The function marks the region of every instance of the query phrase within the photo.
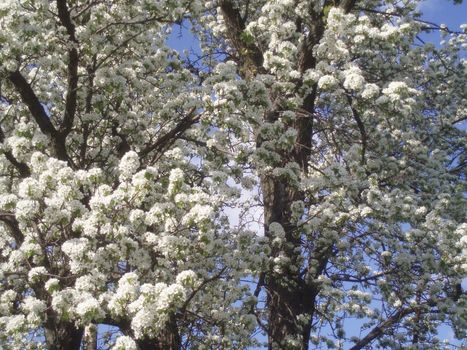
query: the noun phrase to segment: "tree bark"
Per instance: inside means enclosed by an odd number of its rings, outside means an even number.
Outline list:
[[[155,339],[151,339],[147,338],[139,340],[137,343],[139,350],[177,350],[181,349],[181,338],[179,333],[175,314],[171,314],[169,317],[169,320],[165,327],[159,334]]]
[[[84,350],[97,350],[97,326],[94,324],[89,324],[89,325],[85,327],[84,334]]]
[[[181,348],[181,339],[176,321],[176,316],[172,313],[166,326],[160,334],[156,340],[155,346],[155,350],[177,350]]]
[[[268,324],[268,346],[269,350],[282,349],[307,349],[310,335],[310,322],[300,323],[300,315],[306,315],[305,319],[309,320],[313,317],[315,300],[317,293],[317,288],[306,283],[300,273],[300,255],[297,251],[300,247],[300,239],[291,223],[290,203],[299,198],[299,193],[284,183],[279,179],[267,176],[261,179],[261,183],[264,205],[264,219],[266,236],[272,241],[274,239],[269,232],[269,225],[274,222],[280,223],[285,231],[285,245],[279,248],[272,247],[271,256],[276,257],[280,255],[288,259],[288,265],[277,272],[272,265],[266,276],[265,283],[267,294],[267,304],[269,317]],[[299,344],[288,344],[287,339],[298,341]]]
[[[59,324],[55,324],[51,322],[47,322],[45,328],[45,335],[47,347],[48,350],[80,350],[81,343],[83,335],[83,328],[76,328],[73,323],[65,322],[60,322]]]

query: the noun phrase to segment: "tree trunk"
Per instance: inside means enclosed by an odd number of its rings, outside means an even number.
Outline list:
[[[87,325],[84,331],[84,350],[97,350],[97,326],[94,324],[90,324],[88,325]]]
[[[58,324],[47,321],[45,329],[45,335],[47,347],[48,350],[79,350],[81,343],[83,335],[83,328],[76,328],[74,324],[66,322],[61,322]]]
[[[178,334],[172,333],[166,330],[156,339],[142,339],[137,342],[138,348],[140,350],[179,350],[181,347],[181,340]]]
[[[138,346],[139,350],[177,350],[181,349],[181,338],[179,333],[177,324],[175,314],[171,314],[168,322],[165,328],[161,331],[156,339],[143,339],[138,341]]]
[[[330,252],[329,247],[315,247],[310,253],[317,264],[317,269],[312,272],[300,262],[302,257],[300,235],[292,222],[290,206],[294,201],[303,200],[304,196],[292,184],[264,173],[260,178],[263,197],[265,233],[270,242],[272,260],[280,256],[288,259],[288,266],[283,266],[279,272],[272,266],[265,274],[265,284],[267,295],[269,349],[308,349],[308,345],[316,298],[320,287],[311,281],[320,275],[326,267]],[[228,31],[227,36],[238,55],[236,59],[239,69],[239,73],[245,80],[250,80],[257,74],[265,74],[263,54],[260,48],[253,43],[248,43],[242,38],[248,18],[242,14],[235,2],[231,0],[221,0],[220,6]],[[315,118],[315,102],[317,95],[317,86],[315,85],[309,95],[305,96],[301,110],[308,114],[308,118],[298,118],[294,126],[298,134],[294,151],[281,156],[284,164],[292,160],[296,162],[303,173],[307,172],[311,154],[313,129],[313,118]],[[308,69],[316,67],[316,58],[313,54],[313,48],[322,38],[326,24],[325,6],[317,12],[315,3],[311,2],[307,12],[310,19],[305,40],[302,45],[299,60],[299,70],[303,73]],[[285,231],[285,244],[281,247],[276,247],[268,227],[274,222],[281,224]],[[356,0],[339,0],[325,3],[341,7],[347,14],[355,6]],[[264,122],[274,122],[277,118],[281,108],[276,106],[264,115]],[[303,23],[297,20],[297,31],[304,32]],[[264,140],[257,136],[257,148],[261,147]],[[278,100],[277,96],[272,96],[271,101]],[[302,87],[298,83],[297,92]]]
[[[317,291],[306,283],[300,275],[300,238],[291,224],[290,204],[299,198],[299,193],[279,179],[265,176],[260,180],[263,194],[265,231],[272,243],[273,238],[269,231],[270,224],[274,222],[281,224],[285,231],[285,245],[277,248],[272,244],[271,257],[284,257],[288,259],[288,264],[279,271],[272,266],[266,276],[265,285],[267,292],[267,301],[269,317],[268,328],[269,349],[307,349],[310,335],[310,322],[300,323],[299,316],[304,314],[306,321],[312,318]]]

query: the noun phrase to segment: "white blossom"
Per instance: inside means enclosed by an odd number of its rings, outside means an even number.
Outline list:
[[[360,69],[356,69],[354,68],[344,72],[345,76],[345,79],[343,84],[344,88],[345,88],[351,91],[357,91],[361,90],[364,85],[365,81],[364,77],[361,74],[361,73]]]
[[[119,336],[116,340],[115,344],[112,349],[115,350],[137,350],[137,346],[135,342],[131,337],[125,336]]]
[[[332,76],[328,75],[324,75],[326,76],[322,76],[318,81],[318,87],[324,90],[333,88],[338,83],[337,79]]]
[[[447,328],[462,339],[465,321],[462,297],[466,270],[465,182],[463,156],[465,140],[466,25],[457,30],[440,24],[442,43],[421,43],[418,36],[430,29],[416,1],[354,2],[295,0],[24,1],[0,0],[0,125],[0,349],[44,349],[51,344],[60,348],[83,343],[82,330],[95,326],[100,347],[123,350],[150,346],[202,349],[259,349],[263,340],[257,333],[262,324],[279,333],[266,340],[276,349],[300,348],[308,341],[304,326],[315,325],[309,342],[316,347],[345,348],[347,340],[363,343],[366,334],[376,334],[372,347],[409,348],[417,336],[417,348],[435,350],[458,346],[457,340],[441,341],[437,330]],[[348,328],[350,318],[364,319],[365,330]],[[161,345],[166,337],[184,344]],[[188,40],[194,49],[178,49]],[[297,300],[307,294],[308,302]]]

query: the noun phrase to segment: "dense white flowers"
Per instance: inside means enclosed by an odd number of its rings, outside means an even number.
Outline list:
[[[76,311],[78,315],[84,322],[97,321],[104,317],[105,314],[101,307],[101,303],[97,300],[91,296],[85,294],[81,296],[83,300],[76,305]]]
[[[320,346],[343,348],[350,338],[358,342],[377,325],[388,325],[371,345],[389,348],[407,348],[411,339],[418,337],[418,348],[439,349],[435,331],[441,324],[453,326],[455,336],[462,338],[465,324],[462,284],[467,272],[463,149],[466,137],[461,125],[465,117],[465,33],[441,25],[445,41],[439,46],[417,43],[417,36],[428,24],[419,21],[415,1],[358,2],[353,9],[344,8],[354,3],[301,0],[204,1],[196,0],[124,1],[6,1],[0,1],[0,321],[0,349],[44,349],[51,344],[71,350],[84,330],[93,324],[109,349],[136,350],[158,341],[160,348],[245,349],[261,345],[255,337],[262,325],[285,332],[272,336],[275,348],[300,348],[308,326],[314,325],[311,341]],[[180,22],[191,23],[197,60],[191,52],[178,52],[169,46]],[[369,330],[346,335],[346,317],[364,318]],[[111,324],[116,336],[104,338],[99,323]],[[184,344],[168,345],[168,340]]]
[[[23,327],[25,327],[26,320],[24,315],[15,315],[8,318],[5,328],[6,333],[15,334],[13,333],[21,331]]]
[[[38,214],[40,207],[39,208],[39,203],[37,201],[28,199],[23,199],[25,200],[19,200],[16,205],[16,215],[19,220],[24,220],[26,221],[33,218],[36,214]]]
[[[370,99],[376,97],[379,93],[380,89],[379,88],[376,84],[366,84],[363,91],[362,92],[362,98],[366,99]]]
[[[109,307],[112,313],[114,313],[117,315],[124,315],[125,311],[125,307],[128,302],[132,302],[137,298],[139,289],[138,276],[134,273],[127,273],[121,277],[118,283],[118,287],[116,293],[114,294],[109,302]]]
[[[116,340],[115,344],[112,349],[113,350],[136,350],[138,349],[136,344],[134,340],[130,337],[126,336],[119,336]]]
[[[184,176],[183,172],[181,169],[177,168],[176,169],[172,169],[170,173],[169,180],[168,193],[172,194],[176,192],[180,187],[183,182]]]
[[[364,77],[361,74],[361,73],[360,69],[356,68],[353,69],[349,69],[348,71],[344,71],[345,79],[343,84],[344,88],[345,88],[351,91],[357,91],[361,90],[364,85],[365,81]]]
[[[31,324],[39,327],[41,323],[44,318],[44,312],[47,307],[45,301],[40,300],[33,297],[28,297],[23,300],[22,309],[26,312],[27,316],[27,321]]]
[[[35,267],[31,269],[28,273],[28,279],[32,282],[34,282],[40,279],[40,278],[48,273],[46,268],[43,266],[38,266],[40,267]]]
[[[40,199],[42,196],[41,186],[37,180],[30,178],[28,178],[24,180],[19,184],[18,195],[22,198]]]
[[[198,279],[195,272],[191,270],[185,270],[187,271],[183,271],[177,275],[176,280],[177,284],[188,287],[195,287],[198,283]]]
[[[338,82],[336,78],[330,75],[324,75],[326,76],[322,76],[318,81],[318,87],[324,90],[329,89],[330,89],[336,86]]]
[[[139,157],[137,153],[133,151],[130,151],[125,154],[121,159],[119,165],[119,169],[121,174],[125,177],[130,176],[134,174],[138,168],[140,164],[139,161]]]

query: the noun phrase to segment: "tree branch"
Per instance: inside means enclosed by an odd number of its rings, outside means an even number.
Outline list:
[[[361,136],[362,146],[361,159],[361,163],[362,165],[366,163],[365,155],[366,153],[368,138],[364,124],[362,121],[358,112],[352,105],[352,101],[351,97],[347,94],[347,100],[351,109],[353,117],[356,122],[360,132]]]
[[[263,271],[260,275],[255,289],[253,295],[256,298],[258,298],[264,285],[265,285],[265,277],[266,277],[264,272]],[[249,311],[250,314],[255,314],[255,306],[256,305],[252,304]]]
[[[77,42],[75,35],[75,27],[71,19],[71,18],[66,2],[66,0],[57,0],[57,4],[58,14],[61,24],[65,27],[70,38],[73,42]]]
[[[67,69],[68,77],[68,87],[65,104],[65,111],[63,119],[62,130],[63,135],[65,136],[72,130],[74,118],[76,112],[77,100],[78,71],[79,57],[78,52],[76,47],[78,43],[75,34],[75,27],[73,23],[65,0],[57,0],[58,15],[61,23],[66,29],[70,39],[72,46],[68,52],[68,65]]]
[[[262,53],[258,47],[253,43],[247,41],[243,36],[245,28],[245,20],[241,15],[239,9],[234,6],[231,0],[224,0],[220,2],[220,7],[225,20],[226,25],[228,29],[227,35],[237,53],[237,58],[240,64],[241,72],[244,77],[248,77],[259,71],[262,71],[263,57]]]
[[[418,18],[414,18],[414,21],[420,23],[424,24],[427,26],[420,28],[423,30],[434,30],[443,31],[452,34],[463,34],[463,32],[449,29],[448,27],[442,26],[434,22],[423,20]],[[359,7],[357,9],[364,12],[373,13],[381,15],[385,17],[401,17],[404,15],[403,14],[395,12],[387,12],[369,8]],[[421,41],[424,43],[423,39]]]
[[[6,224],[9,228],[13,237],[15,240],[17,245],[21,245],[22,244],[24,240],[24,236],[19,227],[18,221],[13,213],[6,211],[0,211],[0,221]]]
[[[29,177],[31,173],[29,167],[24,163],[20,162],[15,158],[11,152],[12,151],[5,151],[3,152],[8,161],[17,169],[21,177],[24,178]],[[2,129],[0,127],[0,143],[3,143],[5,139],[5,136]]]
[[[437,312],[433,310],[431,311],[423,311],[427,307],[434,307],[439,304],[440,299],[438,302],[433,300],[428,300],[427,302],[417,305],[398,310],[397,312],[375,327],[363,338],[360,340],[352,347],[348,350],[358,350],[362,349],[374,340],[378,338],[384,334],[386,330],[399,322],[406,316],[416,312]],[[457,285],[455,286],[456,292],[450,297],[454,300],[458,300],[459,297],[464,294],[461,287]]]
[[[16,89],[19,93],[23,101],[27,106],[33,117],[37,123],[40,129],[44,134],[49,135],[53,137],[57,137],[58,133],[46,113],[43,107],[32,89],[30,85],[19,71],[20,70],[15,71],[10,73],[8,78],[12,82]]]
[[[413,308],[408,308],[400,310],[380,324],[371,330],[365,337],[360,340],[352,347],[348,350],[360,350],[379,337],[384,334],[384,333],[388,328],[397,323],[404,317],[409,314],[414,312],[416,310]]]
[[[225,271],[226,271],[227,267],[223,267],[218,273],[211,277],[205,280],[194,290],[192,292],[186,300],[180,309],[180,312],[185,312],[188,306],[191,301],[196,295],[199,292],[208,284],[220,278]]]
[[[140,157],[146,157],[149,153],[154,151],[159,154],[168,149],[181,135],[195,123],[200,120],[201,114],[194,114],[196,109],[193,107],[183,119],[170,131],[158,139],[152,144],[147,147],[138,153]]]
[[[326,1],[320,13],[317,13],[314,9],[314,4],[312,1],[309,10],[310,20],[308,24],[309,28],[309,33],[306,37],[303,44],[299,61],[300,72],[303,72],[314,67],[316,63],[316,59],[313,55],[313,48],[320,40],[324,32],[326,19],[324,9],[333,4],[329,1]],[[349,13],[354,7],[357,1],[358,0],[342,0],[338,6],[343,9],[345,13]],[[300,24],[299,28],[301,28]]]
[[[342,0],[339,5],[344,11],[346,13],[348,13],[354,8],[357,1],[358,0]]]
[[[73,167],[73,163],[67,154],[65,144],[65,137],[56,130],[50,119],[47,115],[42,105],[38,99],[32,88],[20,72],[21,71],[17,70],[9,73],[8,78],[20,95],[22,100],[27,106],[32,116],[38,125],[41,131],[52,139],[55,152],[57,157],[61,160],[67,161],[69,165]]]
[[[117,146],[117,151],[120,158],[131,149],[131,147],[128,142],[124,134],[119,133],[118,130],[118,124],[114,122],[111,129],[113,137],[114,136],[118,136],[121,140],[121,141]]]

